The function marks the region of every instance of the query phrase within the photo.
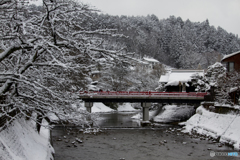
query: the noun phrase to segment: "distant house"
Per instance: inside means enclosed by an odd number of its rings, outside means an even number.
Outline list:
[[[164,75],[161,76],[159,82],[163,86],[164,86],[166,91],[169,92],[195,92],[195,87],[193,86],[192,85],[193,76],[197,76],[195,75],[202,76],[203,78],[204,74],[204,70],[172,70],[170,71]]]
[[[154,66],[158,64],[159,64],[161,63],[157,60],[153,58],[150,58],[144,57],[142,60],[143,63],[147,64],[149,68],[154,69]]]
[[[99,79],[101,74],[101,72],[97,70],[93,71],[92,71],[90,75],[90,77],[93,78],[91,79],[95,81]]]
[[[133,68],[137,66],[142,68],[149,69],[154,69],[154,67],[158,64],[159,64],[161,63],[157,60],[153,58],[145,57],[141,58],[131,58],[130,62]]]
[[[222,58],[221,62],[226,65],[227,71],[227,72],[240,71],[240,51],[236,52],[235,52],[231,54],[227,55],[225,55],[223,59]]]

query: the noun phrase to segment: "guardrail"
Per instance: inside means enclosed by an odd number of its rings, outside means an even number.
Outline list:
[[[112,96],[120,95],[129,96],[157,96],[162,97],[166,96],[183,97],[203,97],[209,93],[205,92],[188,92],[190,93],[184,92],[153,92],[149,91],[145,92],[140,92],[128,91],[130,92],[124,91],[93,91],[89,92],[87,91],[83,91],[85,92],[80,92],[80,95],[86,96],[90,95],[99,96],[107,96],[105,95]]]

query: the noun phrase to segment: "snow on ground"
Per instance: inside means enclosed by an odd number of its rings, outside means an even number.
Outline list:
[[[154,122],[162,122],[164,123],[176,121],[181,121],[181,120],[191,116],[194,112],[194,108],[193,106],[185,105],[179,105],[181,106],[173,105],[167,105],[163,107],[163,112],[159,114],[155,117],[153,119]]]
[[[141,120],[142,118],[142,113],[138,113],[136,114],[130,118],[133,118],[131,119]],[[154,110],[150,110],[149,113],[149,119],[152,119],[153,117],[156,113],[156,111]]]
[[[112,112],[116,110],[110,108],[110,107],[107,106],[102,103],[93,103],[92,111],[93,113],[98,112]],[[132,103],[123,103],[121,106],[120,104],[117,110],[117,111],[124,112],[132,111],[136,111],[138,109],[133,108],[131,104]],[[74,108],[82,110],[86,110],[85,105],[84,107],[84,103],[75,103],[77,104],[72,104],[72,108]]]
[[[111,112],[116,111],[107,106],[102,103],[94,103],[92,109],[92,111],[93,113],[98,112]]]
[[[142,119],[142,114],[140,113],[138,113],[130,118],[135,119],[139,120]]]
[[[53,159],[52,154],[53,152],[54,154],[54,150],[52,147],[49,142],[50,136],[50,134],[49,129],[42,127],[41,128],[40,134],[38,134],[35,128],[35,122],[31,120],[26,120],[23,118],[21,118],[14,121],[10,124],[8,128],[6,128],[0,131],[0,159],[3,160],[48,160]],[[45,121],[43,121],[44,125],[48,123]]]
[[[238,113],[238,115],[230,114],[221,114],[215,113],[208,111],[202,106],[200,106],[197,110],[195,115],[190,118],[185,124],[185,130],[182,132],[187,132],[191,133],[191,131],[195,131],[200,134],[207,135],[216,138],[220,137],[220,142],[226,142],[232,145],[233,145],[236,150],[240,150],[240,127],[239,123],[240,121],[240,117]]]
[[[222,104],[217,102],[216,102],[215,101],[214,106],[221,106],[225,108],[231,108],[240,110],[240,106],[239,105],[235,105],[233,106],[229,104]]]
[[[137,110],[133,108],[131,104],[132,103],[124,103],[121,105],[119,105],[117,110],[121,112],[135,111]]]

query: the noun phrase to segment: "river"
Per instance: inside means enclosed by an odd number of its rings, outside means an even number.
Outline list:
[[[100,127],[101,131],[96,133],[93,132],[89,133],[83,133],[81,128],[71,126],[65,127],[57,125],[54,127],[51,133],[52,137],[52,143],[55,150],[55,160],[130,160],[156,160],[165,159],[169,160],[176,159],[225,159],[229,157],[219,156],[211,157],[210,154],[211,151],[219,152],[228,151],[234,152],[231,147],[224,145],[222,147],[218,147],[219,143],[205,137],[193,136],[188,135],[181,132],[182,128],[178,125],[168,124],[155,124],[154,126],[146,127],[141,127],[140,121],[131,119],[135,112],[115,112],[111,113],[104,113],[99,115],[99,119],[97,123]],[[237,159],[235,156],[230,158]]]

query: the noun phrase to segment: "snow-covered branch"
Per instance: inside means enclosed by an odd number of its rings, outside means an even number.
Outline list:
[[[77,95],[71,91],[78,91],[79,89],[86,88],[89,83],[89,76],[93,68],[95,68],[99,65],[106,66],[111,66],[115,58],[118,62],[124,59],[123,51],[124,47],[120,47],[114,44],[108,44],[104,39],[106,36],[112,38],[117,36],[119,38],[126,36],[118,34],[116,29],[92,29],[93,16],[92,11],[96,11],[96,9],[92,9],[87,5],[78,3],[72,0],[64,1],[59,1],[43,0],[43,7],[37,8],[33,6],[22,5],[16,8],[17,1],[9,1],[5,0],[0,2],[0,27],[0,88],[0,99],[3,101],[0,106],[1,112],[7,113],[10,108],[17,108],[21,111],[18,113],[27,116],[33,111],[45,118],[48,113],[52,113],[64,119],[68,119],[74,122],[78,122],[77,116],[88,116],[87,113],[73,112],[70,106],[77,101]],[[98,57],[104,57],[105,61],[100,61]],[[84,115],[74,116],[77,114],[82,114]],[[92,21],[85,21],[90,18]]]
[[[22,47],[18,45],[19,46],[12,45],[14,46],[11,46],[4,51],[5,52],[0,53],[0,62],[6,58],[11,54],[18,50],[20,50]]]

